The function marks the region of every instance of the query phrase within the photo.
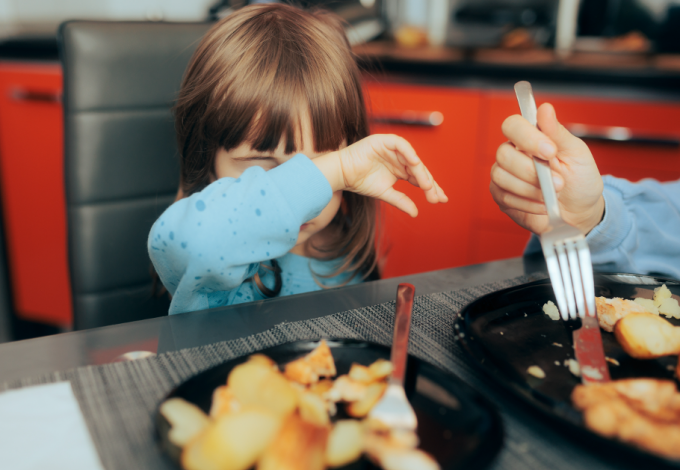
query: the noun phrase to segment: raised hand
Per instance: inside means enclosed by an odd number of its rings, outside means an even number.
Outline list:
[[[313,160],[325,174],[334,190],[346,190],[382,200],[415,217],[418,212],[417,207],[409,197],[392,187],[398,180],[405,180],[423,190],[429,203],[443,203],[449,200],[410,145],[405,139],[395,135],[372,135],[345,148]]]
[[[495,162],[491,171],[490,191],[499,208],[521,226],[539,235],[548,229],[548,219],[532,157],[536,156],[549,161],[563,219],[587,233],[601,221],[604,211],[603,182],[593,157],[587,145],[558,122],[552,105],[545,103],[538,108],[538,129],[519,115],[510,116],[503,122],[502,132],[509,140],[498,148]]]

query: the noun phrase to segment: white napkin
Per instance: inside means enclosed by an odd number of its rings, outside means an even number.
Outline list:
[[[0,393],[0,468],[8,470],[50,469],[87,470],[99,470],[103,469],[69,381],[58,383],[34,386]]]

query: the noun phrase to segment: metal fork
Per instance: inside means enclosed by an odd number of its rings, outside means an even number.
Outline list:
[[[534,162],[549,219],[550,229],[539,237],[560,313],[563,320],[583,318],[587,315],[596,317],[595,296],[592,263],[589,249],[583,232],[568,224],[562,219],[549,165],[546,161],[533,156]],[[531,85],[528,81],[521,81],[515,84],[515,91],[523,117],[533,125],[537,126],[537,110]]]
[[[415,431],[417,427],[417,418],[406,396],[404,389],[404,381],[406,369],[411,318],[415,288],[412,284],[400,283],[397,292],[395,322],[391,352],[391,359],[393,370],[386,390],[381,399],[370,411],[368,417],[369,422],[394,430]]]

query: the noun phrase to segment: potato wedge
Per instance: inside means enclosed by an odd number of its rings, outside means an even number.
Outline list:
[[[359,400],[353,402],[347,405],[346,410],[349,415],[356,418],[364,418],[374,406],[375,406],[382,396],[386,389],[387,384],[383,382],[374,382],[367,386],[364,396]]]
[[[267,448],[258,463],[257,470],[323,470],[325,462],[325,449],[330,427],[318,427],[304,421],[296,413],[288,416],[277,436]]]
[[[342,420],[335,423],[328,438],[325,461],[328,466],[333,467],[338,467],[346,465],[358,459],[361,455],[364,449],[364,431],[360,422],[355,420]]]
[[[305,385],[316,383],[322,377],[334,377],[337,373],[333,357],[330,349],[325,340],[321,340],[318,346],[306,356],[286,364],[284,368],[284,375],[289,379]]]
[[[163,403],[160,407],[160,413],[167,419],[171,426],[168,437],[171,442],[180,447],[184,447],[187,443],[204,430],[209,425],[210,421],[207,415],[199,408],[195,405],[181,398],[171,398]]]
[[[680,330],[661,317],[648,312],[632,312],[617,322],[614,329],[614,333],[620,345],[630,356],[640,359],[649,359],[671,355],[680,354]]]
[[[393,368],[391,361],[382,359],[379,359],[373,363],[369,366],[369,370],[372,376],[374,381],[385,379],[392,374]]]
[[[224,415],[214,421],[198,436],[185,447],[181,457],[182,466],[186,470],[245,470],[253,466],[259,457],[275,438],[281,429],[282,420],[269,410],[261,408],[247,408],[235,413]]]
[[[299,409],[301,418],[305,421],[320,427],[325,427],[330,425],[330,420],[326,401],[316,394],[310,392],[306,392],[301,395],[299,401]]]
[[[238,411],[240,409],[241,405],[227,385],[223,385],[215,389],[213,393],[211,406],[209,414],[211,418],[216,418],[222,415]]]
[[[353,363],[348,374],[349,377],[354,381],[364,383],[369,383],[374,381],[373,375],[371,373],[369,367],[354,363]]]
[[[249,361],[234,368],[228,378],[227,383],[229,388],[238,402],[243,405],[255,405],[267,408],[281,416],[288,414],[294,411],[297,405],[298,393],[282,374],[264,362],[259,361]]]

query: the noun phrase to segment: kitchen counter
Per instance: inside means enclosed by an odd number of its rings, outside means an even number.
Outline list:
[[[427,46],[416,48],[401,47],[387,41],[375,41],[354,47],[362,68],[367,74],[376,75],[389,74],[391,79],[443,85],[507,89],[508,83],[525,80],[543,84],[545,89],[552,88],[561,92],[605,96],[647,99],[667,99],[680,100],[680,55],[661,55],[634,53],[575,53],[566,61],[558,61],[552,50],[542,49],[521,50],[436,48]]]

